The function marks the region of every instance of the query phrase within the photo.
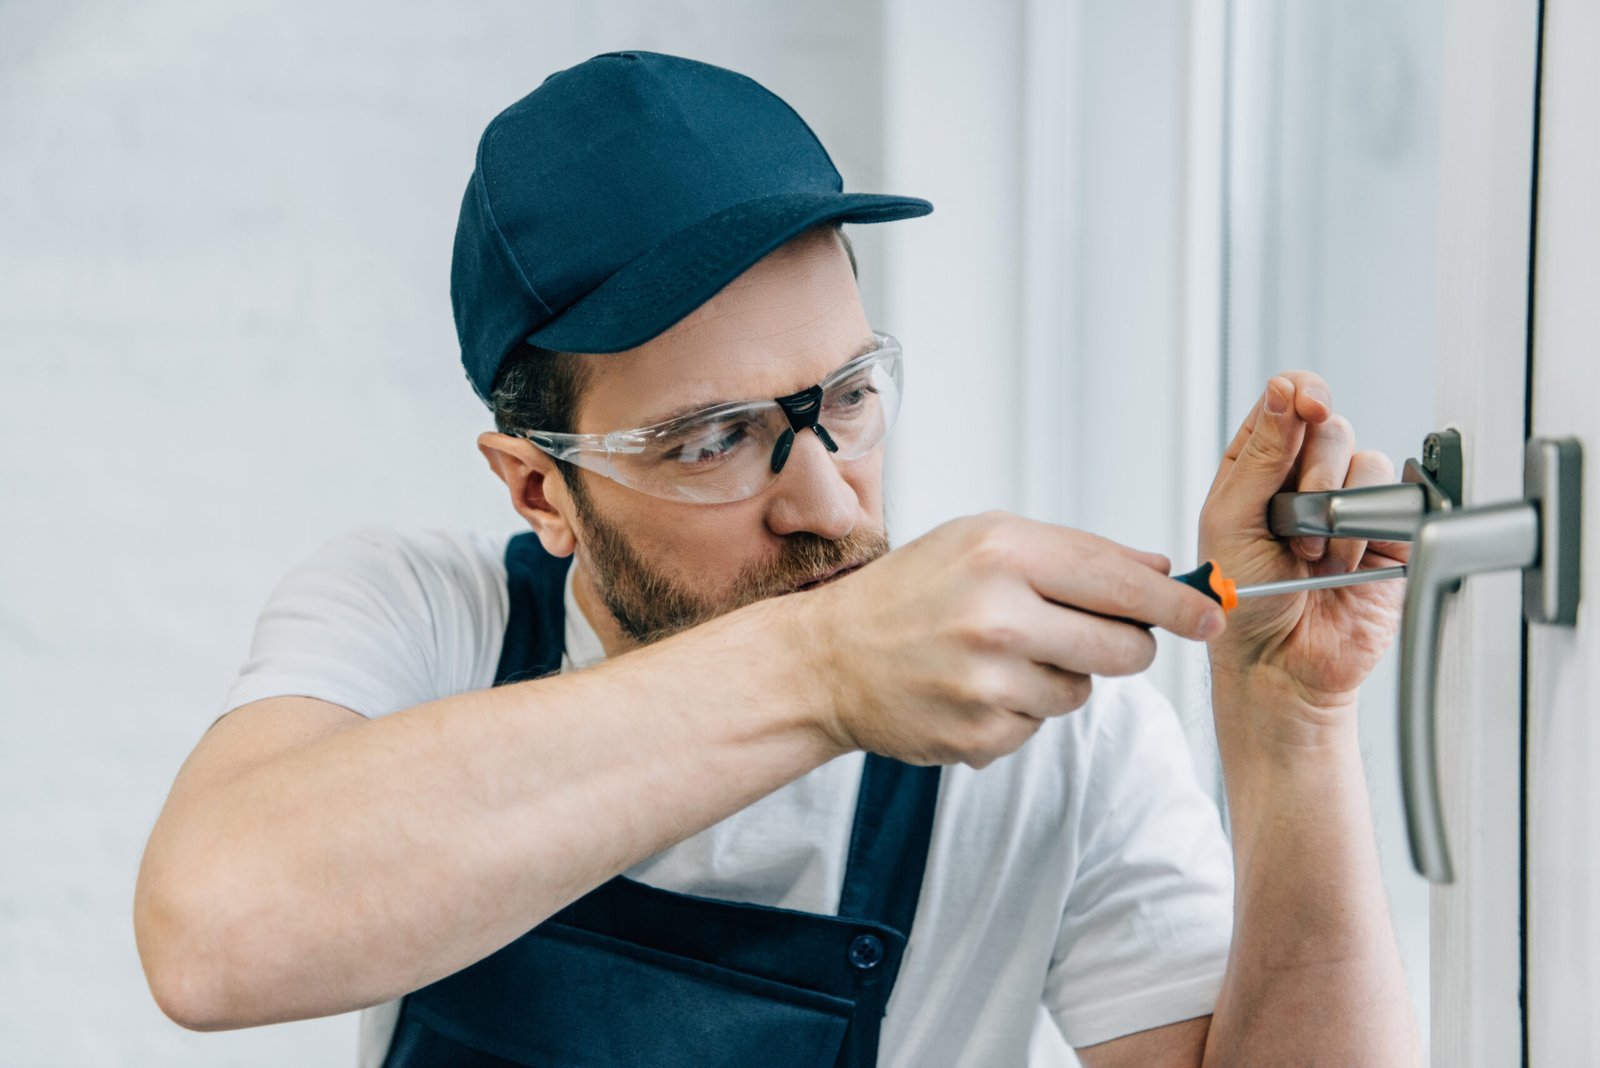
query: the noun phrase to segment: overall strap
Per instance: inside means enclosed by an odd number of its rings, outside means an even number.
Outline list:
[[[844,918],[880,923],[909,936],[920,891],[930,841],[940,777],[939,766],[918,767],[869,752],[865,760],[849,847],[838,915]],[[554,557],[545,551],[536,535],[531,530],[510,538],[505,554],[509,611],[495,685],[541,677],[560,670],[564,635],[563,586],[572,557]]]
[[[934,819],[941,771],[939,766],[915,766],[869,752],[865,761],[838,912],[841,917],[881,923],[909,937],[924,875]]]
[[[540,677],[560,670],[564,646],[564,583],[572,557],[554,557],[544,550],[536,534],[530,531],[511,537],[504,556],[507,575],[508,614],[502,649],[494,680],[495,686]]]
[[[591,1021],[568,1003],[589,986],[547,982],[550,962],[568,939],[598,940],[616,952],[587,950],[562,973],[574,982],[580,966],[594,968],[590,984],[645,983],[629,995],[636,1010],[664,999],[677,1007],[647,1017],[663,1027],[696,1026],[684,1017],[687,1007],[677,1002],[676,969],[711,966],[735,987],[776,983],[792,997],[840,999],[830,1011],[847,1013],[834,1022],[826,1061],[845,1068],[866,1068],[876,1062],[882,1019],[910,937],[928,855],[940,781],[939,766],[918,767],[869,752],[864,762],[837,916],[825,916],[698,897],[657,889],[617,875],[502,951],[435,986],[430,999],[413,996],[413,1015],[423,1019],[433,1004],[470,1005],[486,1001],[490,991],[516,990],[522,1004],[538,1004],[549,1020],[510,1015],[540,1041],[559,1045],[579,1017],[607,1033],[616,1044],[638,1037],[624,1019],[598,1015]],[[572,560],[548,555],[532,531],[511,538],[505,556],[510,610],[495,685],[540,677],[560,670],[564,635],[564,583]],[[800,1034],[781,998],[768,1004],[761,1019],[790,1035]],[[729,1011],[725,997],[702,991],[691,1002],[719,1019]],[[637,960],[663,954],[666,961],[689,962],[640,978]],[[497,1000],[490,1020],[473,1033],[498,1033],[511,1025]],[[654,1064],[688,1063],[646,1035]],[[752,1022],[748,1028],[707,1027],[723,1037],[747,1030],[761,1044],[768,1032]],[[770,1063],[818,1063],[795,1050],[781,1058],[764,1045]],[[495,967],[526,968],[514,977],[496,977]],[[597,1055],[594,1063],[633,1063],[622,1053],[610,1059]],[[394,1065],[414,1063],[398,1056]]]

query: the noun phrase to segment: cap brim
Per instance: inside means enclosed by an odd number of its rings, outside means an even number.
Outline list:
[[[917,198],[876,194],[828,193],[788,193],[740,203],[680,232],[627,264],[526,339],[544,348],[577,353],[608,353],[629,350],[661,334],[710,298],[755,262],[804,230],[823,222],[877,223],[921,216],[933,211],[930,202]]]

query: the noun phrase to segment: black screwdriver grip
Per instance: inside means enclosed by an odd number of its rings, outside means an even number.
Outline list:
[[[1223,576],[1214,561],[1207,561],[1189,572],[1171,576],[1175,580],[1205,595],[1229,611],[1238,604],[1234,581]],[[1106,616],[1114,621],[1125,623],[1149,630],[1154,624],[1121,616]]]
[[[1200,592],[1220,604],[1224,604],[1224,598],[1212,584],[1213,576],[1217,569],[1213,561],[1207,561],[1198,567],[1188,572],[1172,576],[1175,580]]]

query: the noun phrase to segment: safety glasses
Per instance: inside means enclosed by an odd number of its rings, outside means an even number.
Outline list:
[[[898,413],[903,382],[901,345],[890,335],[874,332],[877,347],[840,367],[820,383],[786,396],[767,400],[719,404],[650,426],[598,434],[576,434],[526,430],[514,432],[550,455],[656,497],[700,503],[725,503],[750,497],[770,485],[783,469],[797,434],[813,433],[840,462],[862,457],[884,440]]]

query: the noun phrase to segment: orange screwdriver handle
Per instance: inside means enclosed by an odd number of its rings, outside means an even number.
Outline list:
[[[1215,561],[1207,561],[1192,571],[1173,576],[1174,579],[1206,595],[1221,605],[1225,612],[1233,610],[1238,603],[1236,582],[1224,576]]]
[[[1215,561],[1208,561],[1192,571],[1172,576],[1175,580],[1201,592],[1215,601],[1227,612],[1237,606],[1238,601],[1236,583],[1223,575]],[[1109,619],[1150,630],[1152,624],[1126,617],[1107,615]]]

